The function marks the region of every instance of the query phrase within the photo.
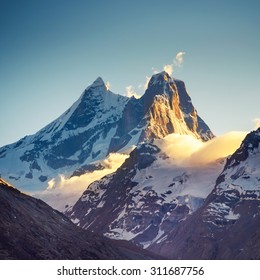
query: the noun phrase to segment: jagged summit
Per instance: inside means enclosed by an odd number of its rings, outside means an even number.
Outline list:
[[[170,83],[178,82],[182,82],[182,81],[170,75],[165,71],[164,71],[157,73],[152,76],[148,84],[148,88],[154,85],[158,84],[160,85]]]
[[[97,78],[93,83],[93,85],[101,85],[99,84],[104,85],[105,84],[102,78],[100,76],[98,77]]]
[[[197,111],[193,105],[190,97],[186,90],[184,82],[170,76],[167,72],[164,71],[152,76],[147,89],[141,100],[143,103],[147,116],[150,120],[150,124],[147,128],[147,134],[149,138],[159,136],[158,138],[164,137],[170,133],[189,134],[193,134],[195,137],[206,141],[214,137],[208,126],[204,123],[198,115]]]
[[[86,88],[86,90],[93,89],[100,87],[104,88],[105,90],[106,88],[106,86],[104,81],[101,77],[97,77],[95,81],[89,86]]]
[[[187,102],[191,103],[191,99],[186,90],[184,82],[180,80],[174,78],[169,75],[165,70],[161,72],[153,75],[150,80],[148,84],[148,86],[143,96],[141,97],[147,105],[145,106],[149,107],[154,100],[155,96],[164,95],[169,96],[167,97],[173,98],[173,95],[176,94],[180,97],[179,103],[181,106],[183,102],[187,103]],[[190,107],[188,111],[191,111]]]
[[[148,84],[148,88],[149,87],[155,84],[161,84],[165,82],[170,82],[176,79],[174,79],[174,78],[169,75],[166,71],[162,71],[162,72],[157,73],[152,76]]]
[[[50,180],[60,174],[73,174],[75,170],[104,158],[111,152],[122,152],[144,141],[149,141],[156,138],[161,138],[171,133],[188,134],[205,141],[214,137],[209,128],[198,115],[186,90],[184,82],[172,78],[164,71],[153,76],[145,93],[140,99],[131,98],[113,93],[107,87],[101,77],[97,78],[90,86],[86,88],[78,100],[63,114],[58,118],[33,135],[22,139],[11,145],[0,148],[0,175],[15,184],[18,180],[20,186],[30,190],[30,186],[40,188],[47,185]]]
[[[86,88],[82,94],[81,98],[80,99],[84,101],[84,97],[91,98],[91,95],[96,95],[94,96],[101,95],[105,95],[107,93],[113,93],[109,91],[104,81],[101,77],[98,77],[93,83]]]

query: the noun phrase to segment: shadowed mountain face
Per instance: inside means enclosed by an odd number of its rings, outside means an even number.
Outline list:
[[[40,200],[31,197],[22,193],[1,179],[0,180],[0,259],[152,259],[161,258],[150,253],[135,247],[125,242],[116,242],[87,231],[81,229],[74,225],[69,219]]]
[[[175,259],[260,259],[260,152],[260,128],[248,134],[237,151],[228,159],[224,169],[218,178],[214,189],[208,197],[202,207],[169,233],[166,240],[163,235],[160,240],[148,248],[155,252],[160,253],[167,257]]]
[[[119,125],[116,133],[111,142],[110,149],[116,151],[122,148],[128,143],[134,143],[135,145],[145,140],[160,138],[162,138],[169,134],[174,133],[192,135],[199,139],[206,141],[213,138],[214,136],[210,129],[198,115],[196,110],[193,105],[191,99],[186,90],[184,82],[171,77],[165,72],[153,75],[144,94],[140,99],[131,98],[125,107],[122,117],[119,121]]]
[[[225,166],[219,162],[201,167],[180,166],[176,165],[165,156],[156,145],[149,143],[139,145],[121,167],[115,172],[91,184],[78,201],[72,208],[67,210],[66,214],[79,226],[92,231],[101,233],[111,238],[129,240],[142,247],[172,259],[256,259],[260,257],[260,221],[259,217],[260,209],[260,129],[248,134],[237,151],[227,159]]]
[[[238,150],[225,161],[218,161],[200,166],[179,165],[174,158],[170,158],[160,150],[159,139],[171,133],[176,133],[191,136],[202,141],[206,141],[214,137],[207,125],[201,120],[194,107],[182,81],[171,78],[165,71],[153,76],[144,95],[139,99],[123,97],[110,92],[100,77],[86,89],[78,101],[60,117],[34,135],[26,137],[13,144],[0,148],[0,164],[1,176],[16,182],[23,189],[34,191],[47,187],[49,181],[62,174],[66,177],[104,168],[100,161],[111,152],[122,152],[136,144],[129,157],[117,171],[91,184],[74,206],[67,209],[66,214],[78,227],[62,214],[56,211],[41,201],[23,194],[0,179],[0,259],[139,259],[154,258],[153,252],[172,259],[260,259],[260,226],[259,222],[260,196],[260,129],[248,134]],[[133,243],[153,253],[148,253],[140,248],[134,247]]]
[[[105,158],[109,153],[125,150],[145,140],[150,140],[156,138],[161,138],[171,133],[189,134],[201,140],[206,141],[214,137],[207,125],[202,121],[193,105],[183,82],[170,77],[165,71],[153,76],[144,95],[140,99],[130,98],[115,94],[108,90],[101,77],[85,90],[79,99],[61,116],[35,134],[24,138],[13,144],[0,148],[0,164],[1,176],[12,183],[17,184],[23,189],[29,191],[34,191],[46,188],[48,182],[60,174],[64,174],[69,177],[77,170],[85,170],[85,167]]]
[[[119,239],[130,240],[134,243],[145,248],[159,240],[163,234],[165,239],[169,231],[178,226],[181,221],[185,219],[203,205],[205,199],[214,187],[214,183],[223,167],[223,162],[215,162],[202,167],[192,166],[180,166],[175,163],[173,159],[168,158],[155,144],[147,143],[139,145],[136,149],[131,152],[130,156],[120,168],[114,173],[104,177],[100,180],[93,183],[89,186],[74,206],[66,211],[66,215],[79,226],[92,231],[101,233],[108,237],[115,239]]]

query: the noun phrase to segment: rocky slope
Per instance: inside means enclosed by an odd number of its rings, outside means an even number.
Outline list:
[[[176,228],[169,232],[167,237],[163,236],[154,244],[150,246],[150,250],[155,251],[173,259],[260,259],[260,153],[260,128],[248,134],[239,148],[228,160],[223,171],[217,180],[215,188],[210,194],[201,208],[183,222]]]
[[[115,135],[111,142],[110,149],[112,150],[118,150],[128,143],[135,144],[139,143],[145,140],[160,138],[172,133],[185,134],[190,134],[199,139],[206,141],[213,138],[214,136],[207,125],[204,122],[198,115],[196,110],[193,105],[191,99],[186,90],[184,82],[171,77],[165,72],[161,72],[151,77],[148,87],[143,96],[139,99],[131,98],[127,104],[123,112],[123,115],[119,122],[119,126]]]
[[[171,229],[177,227],[180,221],[184,220],[201,206],[207,196],[212,190],[218,175],[223,168],[223,162],[215,162],[201,166],[189,166],[177,164],[174,159],[167,157],[155,144],[147,143],[138,146],[135,150],[131,152],[130,156],[120,168],[114,173],[104,177],[99,181],[92,183],[83,194],[76,204],[65,213],[79,226],[95,232],[99,232],[111,238],[129,240],[145,248],[159,240],[163,234],[165,237]]]
[[[87,231],[81,229],[77,227],[68,219],[64,215],[53,209],[43,202],[22,193],[1,179],[0,181],[0,259],[153,259],[161,258],[150,253],[135,247],[125,242],[115,242]]]
[[[102,79],[98,78],[93,84],[86,89],[78,100],[62,115],[57,119],[42,129],[34,135],[26,137],[13,144],[0,148],[0,162],[1,176],[11,182],[16,183],[22,188],[31,188],[47,186],[47,182],[58,174],[66,174],[71,175],[74,170],[87,163],[103,158],[107,155],[110,141],[116,130],[118,121],[121,118],[124,107],[128,99],[122,96],[114,94],[107,89]]]
[[[101,77],[85,90],[79,99],[64,114],[32,136],[27,136],[15,143],[0,148],[0,164],[1,176],[12,183],[17,184],[24,190],[33,191],[45,189],[49,181],[61,174],[69,177],[73,174],[79,174],[78,171],[84,172],[90,166],[98,166],[98,161],[105,158],[111,152],[122,151],[145,140],[150,140],[154,138],[160,138],[170,133],[190,134],[205,141],[214,136],[206,124],[202,121],[193,105],[183,82],[172,78],[165,71],[153,76],[150,81],[147,90],[140,99],[130,98],[115,94],[108,90]]]

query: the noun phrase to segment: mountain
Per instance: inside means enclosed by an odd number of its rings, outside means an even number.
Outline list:
[[[260,128],[248,134],[237,151],[233,155],[229,157],[223,171],[218,178],[214,189],[207,198],[202,207],[195,212],[184,221],[176,228],[172,229],[167,236],[162,235],[160,239],[148,248],[155,252],[160,253],[167,257],[175,259],[260,259],[260,152]]]
[[[13,144],[0,148],[0,164],[1,176],[12,182],[19,182],[19,186],[22,188],[41,186],[47,186],[47,182],[58,174],[69,174],[79,167],[89,162],[103,158],[107,155],[110,141],[116,130],[118,121],[121,118],[124,107],[128,99],[126,97],[114,94],[107,89],[102,79],[98,77],[93,84],[86,89],[78,100],[63,114],[57,119],[42,129],[34,135],[26,137]]]
[[[101,78],[97,78],[91,86],[87,87],[81,96],[65,113],[35,134],[23,138],[17,142],[0,148],[0,176],[14,184],[18,184],[21,189],[28,191],[43,190],[48,186],[48,182],[61,174],[68,178],[74,174],[80,175],[90,168],[99,166],[98,161],[103,159],[111,152],[121,152],[139,143],[156,138],[161,138],[171,133],[188,134],[205,141],[214,137],[211,131],[198,115],[186,90],[184,83],[169,76],[165,71],[152,77],[144,94],[140,99],[130,98],[112,93],[106,86]]]
[[[127,143],[136,144],[146,140],[165,137],[167,135],[173,133],[192,135],[199,139],[206,141],[213,138],[214,136],[210,129],[198,115],[196,110],[193,105],[191,99],[186,90],[184,82],[170,77],[165,71],[152,76],[149,82],[148,87],[143,96],[139,99],[131,98],[125,107],[122,117],[119,122],[119,126],[115,135],[112,139],[110,147],[110,151],[116,151],[124,147]]]
[[[125,242],[116,242],[87,231],[81,229],[76,226],[65,216],[52,208],[40,200],[31,197],[22,193],[1,179],[0,180],[0,259],[158,259],[158,256],[135,247]]]
[[[144,143],[139,145],[130,154],[130,156],[117,171],[104,177],[100,180],[93,183],[89,186],[74,206],[66,211],[66,215],[78,226],[92,231],[101,233],[110,238],[117,239],[130,240],[141,247],[146,248],[167,234],[172,229],[178,226],[180,222],[184,220],[202,206],[206,198],[214,187],[216,179],[223,168],[224,161],[218,161],[201,165],[181,165],[177,163],[175,159],[170,158],[159,148],[160,140],[150,143]]]
[[[73,207],[67,210],[66,215],[79,226],[94,232],[99,232],[110,238],[127,240],[170,259],[243,259],[260,258],[260,221],[259,217],[260,197],[260,128],[246,136],[239,149],[227,159],[201,165],[178,164],[175,159],[169,158],[160,147],[160,140],[155,140],[151,143],[140,144],[136,149],[131,152],[130,156],[117,171],[91,184]]]

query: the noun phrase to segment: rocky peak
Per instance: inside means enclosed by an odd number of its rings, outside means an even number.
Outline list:
[[[169,76],[169,74],[164,71],[159,73],[152,76],[148,84],[147,90],[141,99],[143,100],[146,105],[146,107],[149,107],[153,101],[154,97],[157,95],[164,95],[162,94],[170,95],[176,91],[176,89],[174,86],[174,79]]]
[[[62,115],[35,134],[19,141],[12,146],[8,146],[0,149],[0,162],[1,174],[13,182],[19,180],[20,186],[27,188],[28,184],[42,186],[46,185],[49,179],[58,175],[61,168],[68,174],[74,173],[75,169],[88,165],[95,161],[103,159],[111,152],[123,151],[144,141],[163,137],[171,133],[190,134],[205,141],[214,137],[208,126],[199,117],[186,90],[184,83],[171,77],[164,71],[153,76],[145,93],[140,99],[129,98],[115,94],[108,89],[102,78],[98,77],[90,86],[86,88],[78,100]]]
[[[186,90],[185,83],[182,81],[174,78],[170,76],[167,72],[164,71],[159,73],[152,76],[149,82],[147,90],[142,98],[148,107],[155,97],[156,96],[164,95],[166,97],[172,102],[175,97],[177,104],[180,108],[182,110],[187,114],[191,114],[195,110],[190,97]]]
[[[97,77],[97,79],[88,87],[87,88],[87,89],[91,89],[89,88],[93,89],[101,87],[102,88],[106,88],[105,83],[101,77]]]
[[[190,97],[186,90],[184,82],[173,78],[167,73],[164,70],[163,72],[153,75],[148,85],[148,87],[145,93],[140,100],[143,104],[144,110],[146,113],[146,118],[150,120],[146,130],[146,138],[161,138],[171,133],[188,134],[193,134],[195,137],[206,141],[214,137],[208,126],[202,121],[193,105]]]
[[[152,76],[148,84],[148,87],[151,87],[152,85],[159,84],[163,84],[165,82],[173,81],[173,78],[171,77],[170,76],[167,72],[163,71],[162,72],[155,74]]]
[[[82,101],[84,102],[87,100],[95,98],[93,99],[97,99],[96,98],[102,99],[104,96],[108,91],[107,87],[106,87],[105,83],[101,77],[98,77],[91,85],[86,88],[81,97],[81,103]]]
[[[256,130],[251,132],[246,136],[241,145],[236,151],[227,161],[225,168],[226,169],[233,167],[240,164],[240,162],[244,161],[248,158],[250,154],[256,152],[260,153],[259,147],[260,141],[260,127]]]

